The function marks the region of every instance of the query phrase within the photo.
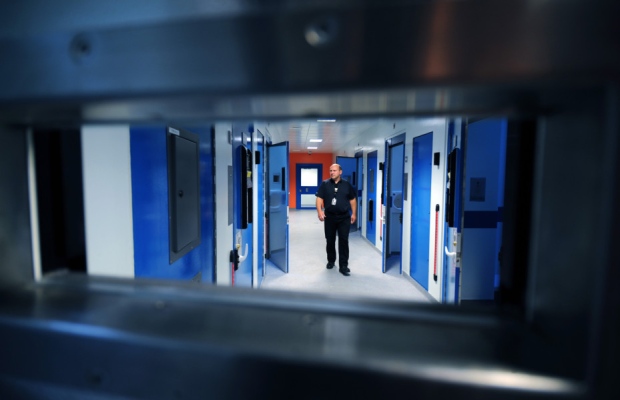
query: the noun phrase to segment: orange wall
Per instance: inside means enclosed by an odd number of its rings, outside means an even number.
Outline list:
[[[310,155],[306,153],[289,153],[289,187],[290,191],[289,200],[289,207],[292,209],[296,208],[297,187],[296,174],[296,170],[297,164],[323,164],[322,172],[323,176],[321,180],[329,179],[329,168],[334,162],[335,156],[331,153],[314,153]]]

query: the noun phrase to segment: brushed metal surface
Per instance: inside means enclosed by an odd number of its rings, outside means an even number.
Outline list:
[[[620,10],[618,2],[554,1],[443,1],[337,2],[329,7],[325,2],[294,6],[292,2],[275,2],[263,7],[244,3],[238,12],[208,13],[195,2],[165,20],[155,12],[141,14],[141,7],[125,7],[123,13],[113,12],[104,6],[74,7],[70,20],[64,13],[46,13],[45,30],[35,24],[47,7],[11,5],[2,16],[12,21],[34,13],[31,30],[0,27],[0,121],[21,122],[70,121],[189,120],[210,118],[309,117],[325,114],[333,116],[367,116],[391,114],[424,115],[454,113],[513,112],[523,107],[537,109],[543,89],[601,83],[616,76],[620,63],[620,28],[614,19]],[[305,36],[306,26],[337,26],[330,30],[333,39],[320,46],[309,44]],[[61,2],[63,10],[76,2]]]
[[[26,131],[22,129],[0,126],[0,188],[0,287],[33,280],[34,275],[32,253],[30,218],[30,208],[28,186],[28,152]]]

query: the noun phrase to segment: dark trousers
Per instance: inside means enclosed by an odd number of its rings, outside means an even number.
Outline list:
[[[351,222],[351,216],[347,213],[343,215],[326,215],[324,222],[325,235],[327,244],[326,247],[328,263],[335,264],[336,256],[335,242],[337,233],[338,237],[338,251],[339,267],[343,268],[348,266],[349,251],[348,240]]]

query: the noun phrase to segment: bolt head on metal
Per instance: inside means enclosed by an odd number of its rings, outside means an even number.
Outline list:
[[[323,17],[314,21],[307,25],[304,35],[307,43],[314,47],[322,47],[334,41],[338,34],[338,22],[335,17]]]

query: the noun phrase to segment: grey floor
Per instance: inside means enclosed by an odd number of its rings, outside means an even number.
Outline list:
[[[285,273],[268,261],[265,276],[261,285],[263,289],[321,293],[360,298],[376,298],[392,300],[419,302],[434,302],[426,291],[405,274],[400,275],[398,262],[385,273],[382,272],[381,253],[357,232],[351,232],[349,239],[350,254],[349,263],[351,275],[346,277],[339,273],[337,267],[330,270],[326,269],[326,256],[323,223],[319,221],[315,210],[292,210],[289,214],[289,238],[290,242],[289,273]]]

